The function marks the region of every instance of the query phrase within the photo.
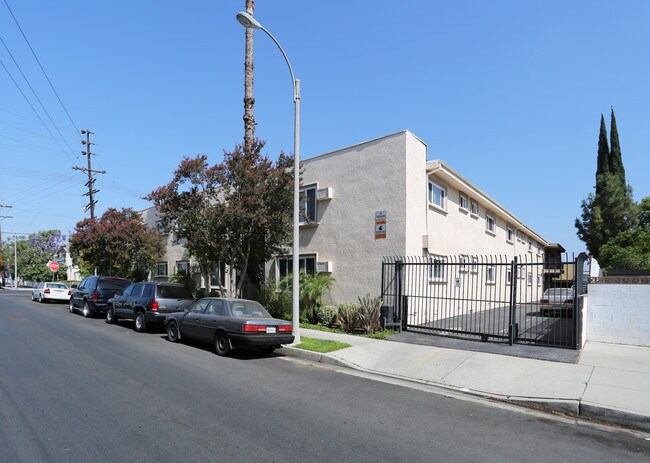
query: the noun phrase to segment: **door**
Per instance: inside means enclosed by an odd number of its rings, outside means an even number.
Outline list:
[[[179,327],[181,331],[181,336],[196,339],[201,339],[200,328],[199,329],[200,319],[210,301],[211,300],[201,299],[189,308],[189,312],[184,317]]]
[[[198,334],[203,341],[213,341],[216,330],[221,323],[221,319],[225,314],[224,301],[219,299],[215,299],[210,301],[204,313],[199,315],[198,326]]]
[[[131,284],[126,288],[122,294],[113,298],[113,305],[115,314],[119,317],[123,317],[126,310],[126,301],[129,297],[135,285]]]

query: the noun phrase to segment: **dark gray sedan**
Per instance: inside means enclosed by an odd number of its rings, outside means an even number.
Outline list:
[[[189,339],[214,343],[216,353],[221,356],[228,355],[234,348],[261,349],[269,353],[283,344],[291,344],[294,340],[291,322],[274,318],[266,311],[262,305],[255,301],[243,299],[209,297],[200,299],[184,311],[167,314],[165,322],[168,338],[171,342],[177,342],[181,339]]]

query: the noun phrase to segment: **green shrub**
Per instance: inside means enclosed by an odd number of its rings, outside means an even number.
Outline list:
[[[347,332],[352,333],[356,331],[359,326],[359,305],[355,303],[341,303],[338,309],[338,319],[342,329]]]
[[[373,333],[379,330],[380,326],[380,320],[381,308],[383,301],[378,297],[372,298],[369,294],[363,298],[359,298],[359,311],[358,309],[359,326],[365,333]]]
[[[324,305],[316,309],[320,323],[330,327],[336,324],[337,321],[338,309],[337,307],[329,305]]]
[[[266,309],[273,317],[287,320],[291,320],[292,316],[292,295],[290,291],[278,291],[274,280],[263,283],[257,295],[257,301],[265,307]]]

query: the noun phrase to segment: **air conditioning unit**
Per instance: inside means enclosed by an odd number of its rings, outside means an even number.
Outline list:
[[[332,199],[332,188],[330,187],[325,187],[327,188],[322,188],[317,190],[317,194],[316,199],[320,201],[321,200],[328,200]]]
[[[319,273],[332,273],[332,262],[330,261],[327,261],[323,262],[317,262],[316,265],[316,271]]]

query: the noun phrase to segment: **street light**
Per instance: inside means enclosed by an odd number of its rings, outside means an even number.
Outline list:
[[[294,118],[294,188],[293,233],[292,286],[292,315],[293,331],[296,344],[300,342],[299,320],[300,316],[299,309],[299,217],[300,179],[300,170],[299,166],[300,160],[299,144],[300,140],[300,81],[295,78],[292,67],[286,54],[280,44],[270,32],[266,29],[254,18],[249,14],[245,12],[240,12],[236,14],[237,21],[246,28],[257,29],[261,30],[267,34],[277,46],[281,52],[288,66],[292,81],[293,89],[293,97],[295,109]]]

